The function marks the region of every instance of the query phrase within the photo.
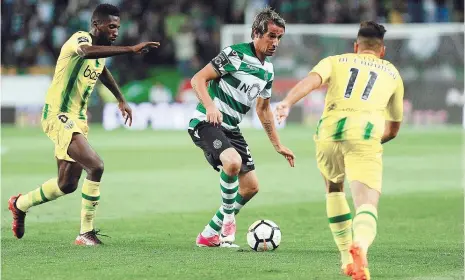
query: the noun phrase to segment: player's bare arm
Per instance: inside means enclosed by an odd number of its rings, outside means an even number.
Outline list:
[[[105,67],[104,68],[102,72],[102,73],[99,77],[99,78],[103,85],[105,85],[112,93],[118,101],[119,103],[119,108],[122,114],[125,119],[125,124],[129,121],[128,125],[131,126],[132,124],[132,110],[127,103],[119,87],[113,77],[110,71]]]
[[[294,86],[283,101],[278,104],[276,108],[276,116],[279,124],[286,119],[292,106],[307,95],[312,91],[320,87],[322,83],[322,80],[319,74],[313,72],[309,74],[309,75]]]
[[[86,59],[93,59],[104,58],[118,55],[134,53],[139,54],[148,52],[151,48],[156,48],[161,44],[158,42],[143,42],[133,46],[111,46],[117,39],[120,26],[120,22],[119,11],[113,15],[109,15],[100,13],[94,13],[91,20],[91,27],[90,34],[92,38],[92,43],[89,42],[88,38],[84,37],[80,38],[83,42],[88,42],[88,44],[81,44],[76,51],[78,55]]]
[[[390,99],[387,106],[387,111],[388,115],[387,119],[385,123],[385,130],[381,139],[381,145],[395,138],[400,130],[401,123],[403,116],[403,106],[404,88],[402,79],[399,74],[398,81],[398,85],[393,95]]]
[[[384,134],[383,135],[381,139],[381,143],[383,144],[395,138],[397,135],[399,131],[401,124],[401,122],[390,121],[386,121]]]
[[[221,125],[223,116],[221,112],[216,107],[213,101],[208,92],[207,86],[207,82],[215,79],[219,77],[219,73],[215,70],[213,66],[209,62],[205,67],[195,74],[191,81],[191,85],[195,92],[197,97],[206,110],[207,121],[215,125]]]
[[[270,99],[258,98],[256,108],[257,114],[269,139],[276,151],[285,157],[288,161],[291,167],[294,167],[294,160],[295,156],[291,150],[281,144],[274,122],[274,117],[270,105]]]
[[[118,55],[134,53],[139,54],[148,52],[152,48],[157,48],[161,44],[158,42],[144,42],[134,46],[112,46],[90,45],[83,45],[78,47],[77,52],[80,57],[87,59],[96,59],[109,57]]]

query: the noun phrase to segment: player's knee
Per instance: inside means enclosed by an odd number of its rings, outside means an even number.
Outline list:
[[[220,156],[220,159],[222,163],[223,168],[227,174],[239,174],[241,168],[242,162],[242,160],[240,156],[235,149],[231,148],[229,148],[222,152]]]
[[[223,168],[227,174],[234,175],[232,174],[236,175],[239,174],[241,167],[241,162],[239,161],[229,161],[225,163],[227,164],[223,164]]]
[[[89,167],[89,172],[94,175],[101,176],[103,174],[104,170],[104,164],[102,160],[100,159],[96,159],[92,165],[93,166]]]
[[[69,179],[63,182],[58,181],[58,185],[60,189],[63,193],[68,194],[73,193],[78,187],[79,182],[79,178],[72,178],[74,179]]]

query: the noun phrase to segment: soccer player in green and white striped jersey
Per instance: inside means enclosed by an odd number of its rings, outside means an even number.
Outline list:
[[[273,65],[268,58],[274,54],[285,31],[285,21],[275,12],[270,8],[265,8],[256,16],[252,28],[252,42],[233,45],[225,48],[208,64],[193,77],[191,83],[200,101],[189,124],[189,133],[194,143],[202,149],[207,160],[215,170],[220,171],[220,186],[222,197],[222,205],[205,228],[198,236],[196,242],[198,246],[214,247],[222,244],[226,246],[234,246],[236,226],[235,221],[235,215],[258,191],[258,179],[254,170],[255,166],[248,146],[240,131],[238,125],[252,106],[256,106],[256,110],[260,120],[275,150],[286,158],[291,166],[294,166],[294,153],[281,144],[275,127],[273,115],[270,106],[271,89],[274,77]]]

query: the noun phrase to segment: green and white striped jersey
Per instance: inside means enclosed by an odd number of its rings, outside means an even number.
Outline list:
[[[216,71],[220,74],[220,78],[209,81],[208,88],[209,94],[216,106],[223,115],[223,119],[222,126],[229,130],[234,130],[238,129],[238,125],[247,113],[255,103],[257,96],[266,99],[271,97],[271,93],[272,83],[274,78],[273,65],[267,58],[262,65],[256,55],[253,43],[243,43],[227,47],[220,52],[211,62]],[[192,120],[188,123],[190,128],[194,128],[199,122],[206,120],[206,108],[199,102]]]

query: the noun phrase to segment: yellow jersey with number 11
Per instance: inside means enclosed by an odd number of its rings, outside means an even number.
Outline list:
[[[311,72],[319,74],[323,82],[328,84],[324,111],[318,124],[315,139],[320,140],[338,141],[349,140],[373,140],[380,141],[383,134],[386,120],[401,122],[403,115],[403,100],[404,90],[403,83],[398,71],[393,64],[370,54],[353,54],[349,53],[325,58],[316,65]]]

